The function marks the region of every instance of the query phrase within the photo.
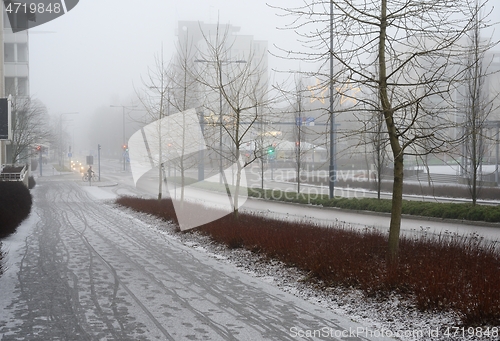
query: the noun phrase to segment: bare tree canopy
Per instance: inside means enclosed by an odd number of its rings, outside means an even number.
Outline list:
[[[263,151],[256,148],[248,155],[243,155],[244,146],[248,143],[252,143],[256,137],[256,123],[262,123],[262,111],[271,101],[267,79],[267,58],[266,51],[258,53],[255,46],[244,41],[238,41],[235,37],[228,34],[221,25],[217,25],[216,32],[203,32],[203,48],[198,50],[199,56],[197,60],[197,74],[196,78],[206,93],[204,104],[207,112],[211,113],[217,117],[213,121],[219,128],[219,135],[214,131],[211,148],[219,153],[219,158],[224,158],[228,164],[236,165],[236,174],[235,191],[233,197],[233,209],[236,217],[238,214],[238,199],[243,169],[262,156]],[[229,194],[228,182],[224,181],[227,193]],[[235,55],[236,50],[241,52]],[[238,44],[238,48],[233,47]]]
[[[13,164],[27,162],[31,156],[35,155],[36,152],[35,145],[47,143],[51,135],[49,127],[49,117],[45,106],[38,100],[20,96],[13,97],[11,110],[13,114],[12,125],[12,139],[9,146],[10,162]]]
[[[388,256],[392,259],[397,259],[401,219],[404,159],[407,154],[415,156],[452,150],[461,142],[461,137],[455,135],[457,106],[457,90],[466,77],[467,68],[460,62],[467,59],[467,34],[476,27],[484,28],[489,26],[488,13],[479,18],[479,13],[485,11],[487,0],[476,7],[467,0],[424,0],[420,1],[398,0],[342,0],[330,1],[314,0],[296,8],[280,8],[283,14],[291,17],[290,29],[296,30],[305,48],[300,51],[289,51],[283,48],[283,58],[294,58],[316,63],[318,68],[318,77],[331,89],[335,89],[340,96],[355,99],[349,106],[337,106],[333,115],[348,112],[362,123],[371,115],[380,115],[385,123],[385,132],[390,147],[394,174]],[[349,89],[359,89],[355,97]],[[328,64],[332,61],[333,68]]]

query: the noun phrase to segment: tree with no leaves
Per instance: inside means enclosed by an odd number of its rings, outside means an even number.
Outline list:
[[[218,143],[224,143],[223,149],[217,145],[209,146],[222,158],[226,158],[226,164],[234,164],[236,168],[236,180],[234,186],[235,190],[231,197],[234,216],[238,217],[239,198],[242,170],[250,164],[262,156],[263,151],[257,148],[247,157],[242,157],[245,146],[254,141],[259,129],[255,124],[262,123],[262,108],[266,107],[270,102],[265,63],[266,54],[257,53],[254,45],[240,46],[240,54],[234,55],[233,45],[237,42],[236,38],[221,30],[222,26],[218,24],[215,32],[203,32],[204,48],[199,50],[196,78],[206,92],[206,101],[204,105],[208,112],[221,114],[217,120],[217,125],[221,130],[222,140],[216,132],[213,136]],[[226,192],[230,195],[227,179],[225,180]]]
[[[471,196],[472,204],[476,204],[481,188],[483,158],[485,157],[487,149],[487,145],[490,139],[487,133],[488,129],[493,127],[488,122],[494,109],[494,101],[498,96],[499,89],[492,89],[488,87],[487,81],[494,71],[490,68],[491,62],[491,56],[487,56],[486,52],[497,44],[485,39],[481,36],[480,14],[481,2],[477,0],[471,6],[471,16],[474,18],[475,24],[467,35],[468,49],[468,55],[464,67],[466,71],[466,76],[462,90],[461,96],[464,102],[463,114],[464,112],[463,127],[464,139],[463,148],[462,165],[465,175]]]
[[[392,207],[388,245],[388,259],[397,261],[401,223],[404,165],[405,156],[419,156],[452,149],[457,142],[451,133],[455,126],[456,107],[454,98],[459,81],[464,78],[464,69],[456,66],[466,55],[466,49],[461,44],[465,36],[477,22],[470,15],[470,5],[468,0],[339,0],[333,1],[313,0],[297,8],[280,8],[283,13],[293,18],[290,28],[298,32],[304,45],[304,49],[295,53],[282,49],[288,56],[320,63],[320,74],[325,83],[345,96],[350,96],[341,89],[357,87],[363,90],[356,104],[349,109],[352,114],[374,112],[382,117],[391,152],[393,171]],[[328,73],[328,59],[336,66],[332,76]],[[369,96],[363,97],[363,93],[376,93],[375,98]],[[484,19],[479,24],[488,25]],[[359,114],[362,121],[365,115]]]
[[[196,55],[196,51],[188,34],[185,41],[179,41],[176,49],[176,53],[169,67],[167,74],[169,89],[169,94],[167,98],[168,105],[179,114],[182,115],[178,127],[170,127],[170,129],[178,129],[183,130],[175,134],[180,138],[176,141],[172,141],[172,145],[178,152],[179,157],[170,163],[180,172],[180,202],[184,202],[186,178],[186,171],[194,167],[200,162],[204,162],[204,160],[198,160],[196,155],[186,153],[186,146],[193,141],[186,141],[191,138],[189,132],[192,128],[187,124],[185,112],[189,109],[198,108],[200,102],[198,94],[198,81],[193,71],[194,59]]]
[[[34,145],[48,140],[51,136],[48,125],[49,119],[45,106],[38,100],[22,96],[13,97],[11,112],[13,116],[12,121],[12,140],[8,147],[10,150],[10,162],[13,164],[27,162],[29,158],[36,153]]]
[[[136,91],[139,100],[146,110],[146,123],[155,124],[155,133],[148,137],[152,140],[152,146],[155,150],[154,163],[158,168],[158,200],[162,200],[163,184],[164,179],[163,174],[163,164],[166,160],[163,157],[165,152],[163,147],[167,139],[167,131],[162,129],[163,123],[163,119],[168,115],[169,95],[169,79],[167,74],[168,68],[168,64],[163,60],[163,50],[160,56],[155,56],[155,66],[149,69],[146,79],[142,80],[144,88],[140,91]]]

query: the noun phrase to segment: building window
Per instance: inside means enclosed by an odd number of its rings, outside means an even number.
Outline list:
[[[5,77],[5,94],[6,96],[11,95],[16,95],[16,86],[15,77]]]
[[[15,54],[15,47],[16,45],[12,43],[5,43],[4,46],[4,62],[14,62],[16,61]]]
[[[3,13],[3,24],[4,28],[8,28],[12,27],[10,25],[9,19],[7,15],[7,12],[6,11],[2,11]]]
[[[5,77],[5,94],[6,96],[10,95],[15,96],[28,96],[29,94],[28,78],[26,77],[18,77],[20,78],[12,77]]]
[[[27,44],[23,43],[19,43],[15,46],[17,46],[17,62],[28,62],[28,48]]]
[[[18,80],[18,85],[17,83],[18,90],[17,95],[23,96],[27,96],[28,94],[28,79],[25,77],[24,77],[16,79]]]

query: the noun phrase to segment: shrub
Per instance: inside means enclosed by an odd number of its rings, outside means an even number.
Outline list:
[[[22,221],[27,218],[31,211],[32,203],[32,197],[28,188],[21,182],[0,182],[0,238],[8,235],[14,232]]]

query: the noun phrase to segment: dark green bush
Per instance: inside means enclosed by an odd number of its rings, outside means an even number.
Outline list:
[[[26,219],[31,211],[32,203],[32,197],[28,188],[21,182],[0,182],[0,238],[7,236],[15,231],[21,222]]]
[[[476,221],[500,222],[500,206],[473,205],[468,203],[444,203],[403,200],[402,214],[404,214],[437,218]],[[361,210],[390,213],[392,208],[392,201],[388,199],[364,198],[335,198],[331,199],[326,195],[309,195],[301,193],[300,195],[292,192],[283,192],[279,190],[264,190],[256,188],[250,188],[248,191],[249,196],[270,200],[275,200],[305,204],[320,205],[324,207],[335,207],[343,209],[357,210]]]

